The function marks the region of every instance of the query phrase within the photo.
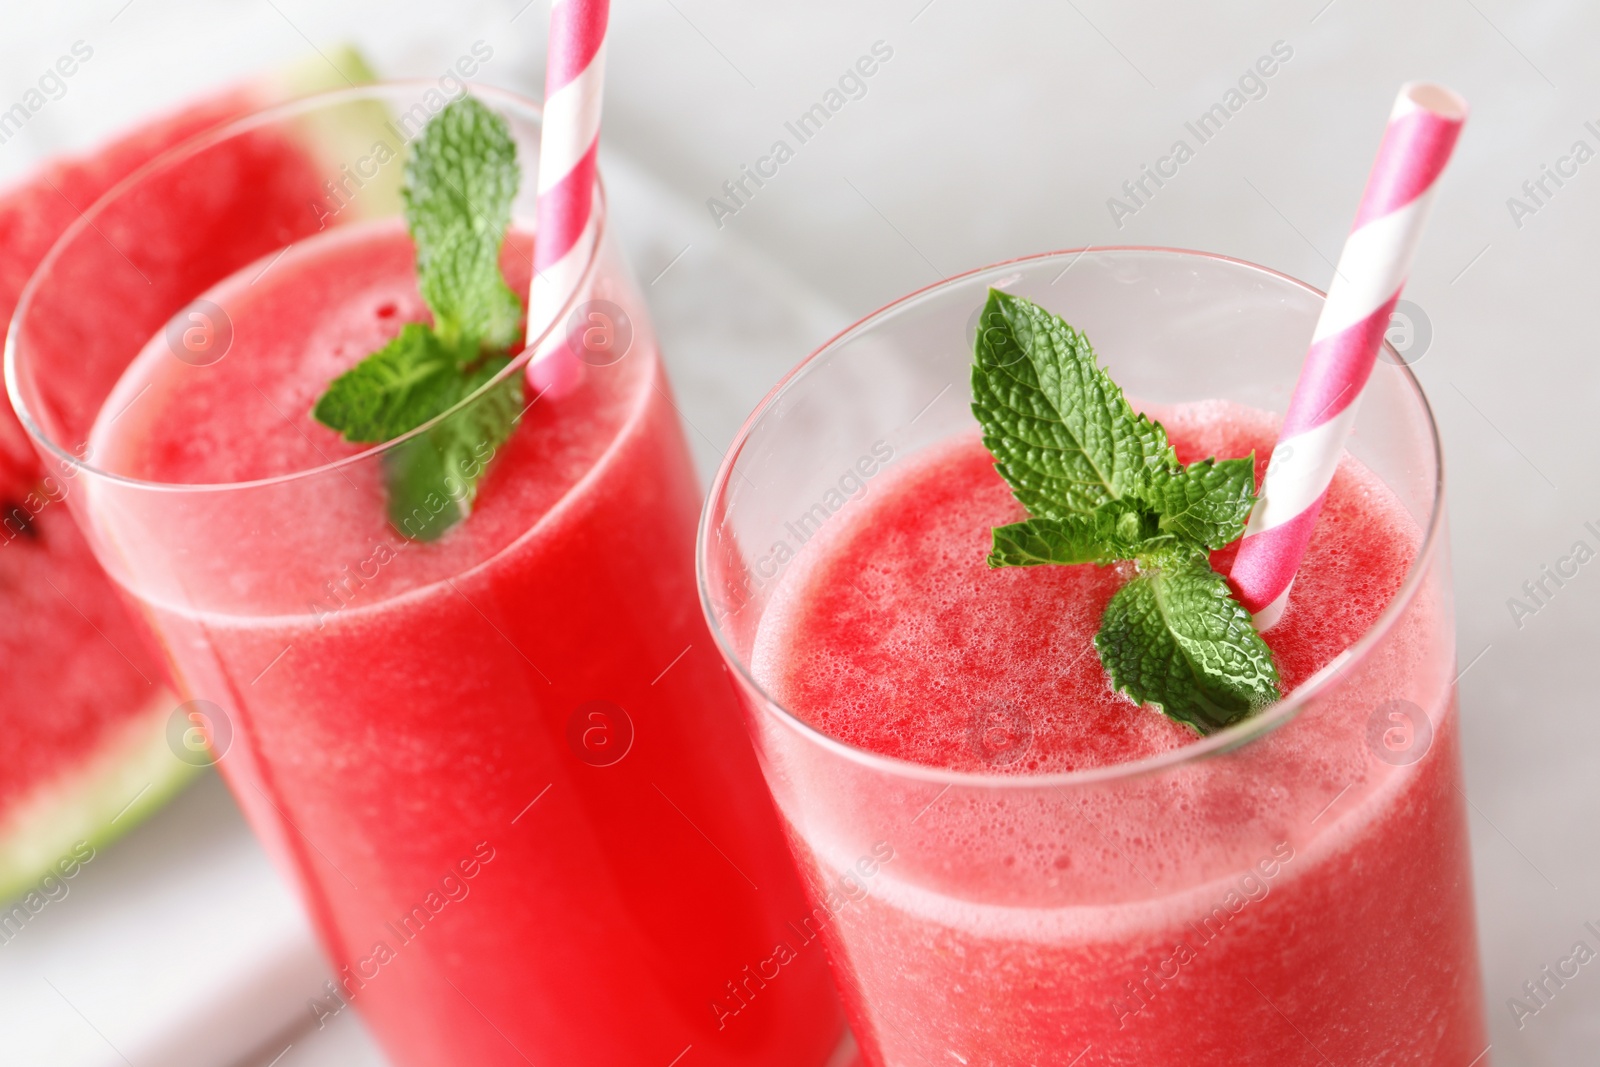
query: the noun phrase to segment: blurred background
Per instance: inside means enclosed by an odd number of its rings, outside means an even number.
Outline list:
[[[1600,381],[1594,350],[1594,241],[1600,224],[1600,150],[1600,7],[1571,0],[1167,2],[908,0],[750,4],[724,0],[617,0],[612,15],[603,158],[615,221],[649,298],[703,474],[709,475],[740,422],[781,373],[858,316],[941,277],[1012,256],[1084,245],[1147,244],[1205,249],[1256,261],[1326,288],[1396,90],[1407,79],[1441,80],[1474,105],[1392,335],[1436,405],[1449,463],[1467,782],[1494,1064],[1590,1063],[1600,1042],[1600,965],[1584,967],[1520,1025],[1506,1001],[1599,929],[1600,703],[1594,695],[1600,570],[1581,569],[1535,612],[1512,613],[1509,602],[1600,522],[1600,485],[1590,438]],[[30,1066],[377,1065],[385,1062],[348,1011],[319,1024],[308,1006],[326,974],[290,892],[268,867],[219,783],[209,774],[168,808],[85,867],[64,897],[0,947],[0,1062]],[[477,43],[492,51],[477,80],[541,96],[548,0],[454,0],[450,5],[336,0],[101,0],[56,5],[5,0],[0,17],[0,111],[17,101],[76,43],[93,51],[64,89],[0,144],[0,178],[9,183],[51,154],[75,151],[197,93],[353,43],[382,76],[436,78]],[[803,144],[787,127],[833,90],[846,100]],[[773,178],[732,186],[781,138],[794,149]],[[1194,151],[1162,185],[1136,182],[1181,139]],[[1230,118],[1201,139],[1187,126],[1221,102]],[[839,81],[866,54],[879,60],[871,78]]]

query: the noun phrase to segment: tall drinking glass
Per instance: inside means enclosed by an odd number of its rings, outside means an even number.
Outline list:
[[[94,204],[51,252],[23,295],[9,334],[6,369],[13,402],[105,567],[158,633],[188,700],[173,722],[174,751],[187,757],[198,728],[260,840],[299,888],[336,973],[323,989],[307,989],[307,1023],[356,1008],[398,1064],[668,1065],[692,1047],[693,1064],[826,1064],[844,1029],[820,951],[786,962],[782,976],[720,1012],[805,906],[726,677],[695,606],[692,535],[700,497],[642,298],[611,237],[605,206],[582,280],[552,330],[582,362],[582,382],[568,395],[526,398],[520,423],[500,447],[461,452],[450,429],[505,394],[486,386],[434,421],[381,446],[349,445],[308,414],[327,382],[412,322],[426,320],[397,191],[408,150],[447,97],[433,84],[350,90],[266,111],[206,135],[159,159]],[[512,129],[523,174],[501,267],[514,291],[527,292],[540,116],[520,98],[474,90]],[[421,480],[410,509],[395,509],[385,485],[398,468]],[[523,375],[525,352],[495,382]],[[465,483],[486,468],[474,500]]]
[[[1485,1050],[1458,748],[1453,629],[1438,437],[1418,382],[1390,348],[1371,378],[1348,450],[1405,510],[1417,533],[1414,554],[1381,614],[1347,649],[1265,712],[1193,743],[1130,761],[1048,773],[1030,769],[1028,744],[1054,713],[1050,706],[971,707],[969,743],[984,759],[913,761],[842,741],[829,723],[873,719],[876,678],[848,677],[851,627],[891,629],[924,592],[884,582],[885,557],[850,559],[857,569],[824,573],[856,591],[802,584],[818,544],[934,552],[906,512],[935,505],[892,495],[896,541],[841,539],[867,520],[890,521],[877,498],[919,463],[977,432],[968,404],[973,332],[989,286],[1034,300],[1083,330],[1127,394],[1146,406],[1221,399],[1269,412],[1284,410],[1323,299],[1318,291],[1273,271],[1219,256],[1126,247],[1051,254],[981,269],[910,295],[857,323],[809,357],[765,399],[730,449],[702,518],[699,547],[702,605],[741,692],[759,758],[814,905],[799,934],[825,944],[866,1061],[871,1065],[1200,1064],[1473,1064]],[[808,650],[811,677],[795,680],[780,634],[817,602],[834,606],[829,651]],[[774,695],[778,678],[852,695],[803,715]],[[1351,587],[1303,610],[1339,614],[1372,589]],[[959,708],[966,691],[952,683],[937,702]],[[1085,655],[1092,624],[1060,659]],[[986,671],[993,647],[964,650]],[[954,479],[918,481],[930,496]],[[889,661],[890,678],[913,669]]]

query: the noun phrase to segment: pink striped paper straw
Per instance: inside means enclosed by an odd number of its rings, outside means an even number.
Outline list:
[[[529,344],[546,331],[580,280],[586,255],[594,243],[596,154],[600,127],[609,0],[556,0],[552,7],[537,192],[534,276],[530,288],[526,336]],[[556,329],[534,355],[527,368],[528,381],[537,392],[558,396],[571,390],[581,380],[583,366],[567,348],[565,332]]]
[[[1424,82],[1402,86],[1335,274],[1230,577],[1241,603],[1254,614],[1259,629],[1268,629],[1280,619],[1375,360],[1409,270],[1432,202],[1436,181],[1450,157],[1468,110],[1465,101],[1450,90]]]

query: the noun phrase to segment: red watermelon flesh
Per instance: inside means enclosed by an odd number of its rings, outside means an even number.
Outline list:
[[[74,488],[56,461],[42,464],[8,404],[0,403],[0,900],[30,885],[80,841],[102,842],[131,827],[194,774],[195,761],[179,757],[167,735],[176,704],[157,645],[95,560],[61,497]],[[196,294],[239,267],[316,229],[317,217],[309,207],[324,173],[321,147],[264,131],[207,151],[194,163],[152,180],[139,196],[94,218],[109,241],[75,241],[58,262],[61,286],[51,285],[29,320],[43,324],[40,349],[62,354],[39,400],[55,425],[87,425],[94,380],[112,381],[120,371],[115,351],[133,351]],[[0,312],[8,323],[22,289],[51,246],[103,193],[162,152],[228,120],[303,92],[325,88],[336,72],[320,65],[219,93],[138,128],[88,155],[54,161],[0,194]],[[344,52],[341,67],[367,77],[359,58]]]
[[[56,240],[90,206],[119,181],[161,153],[206,130],[265,105],[273,96],[254,85],[231,88],[124,134],[91,154],[54,160],[0,194],[0,320],[8,324],[24,285]],[[8,405],[0,405],[0,486],[12,493],[38,468],[37,459]]]

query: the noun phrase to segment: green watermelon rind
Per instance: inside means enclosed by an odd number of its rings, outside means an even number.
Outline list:
[[[84,843],[97,850],[128,831],[178,793],[204,770],[206,764],[179,759],[168,739],[168,723],[178,703],[172,693],[163,691],[83,764],[78,765],[35,791],[31,797],[11,812],[0,832],[0,902],[22,895]]]
[[[323,51],[288,65],[262,79],[274,99],[286,100],[334,89],[369,84],[377,81],[377,76],[355,46],[345,44]]]
[[[294,121],[306,149],[331,176],[371,153],[377,141],[382,141],[390,152],[403,155],[404,145],[396,142],[392,129],[393,116],[385,103],[369,98],[307,113]],[[331,52],[327,59],[311,58],[286,71],[276,82],[280,92],[288,99],[373,82],[376,76],[354,48],[348,46]],[[393,164],[380,168],[374,178],[362,180],[353,209],[354,216],[368,217],[399,213],[401,205],[402,166]]]

